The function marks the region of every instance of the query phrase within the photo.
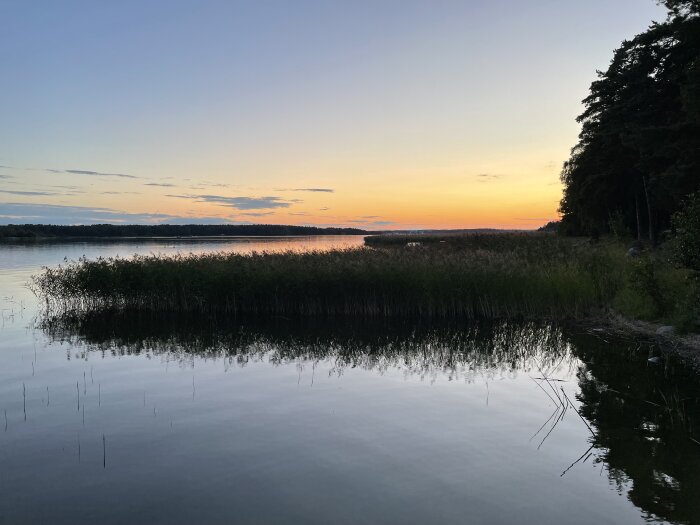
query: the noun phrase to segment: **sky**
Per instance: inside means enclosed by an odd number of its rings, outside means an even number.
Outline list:
[[[236,1],[190,0],[108,1],[0,0],[0,223],[255,223],[361,227],[367,229],[534,228],[556,218],[562,189],[558,175],[580,130],[575,120],[597,69],[606,69],[617,46],[666,14],[653,0],[421,0],[264,0]]]

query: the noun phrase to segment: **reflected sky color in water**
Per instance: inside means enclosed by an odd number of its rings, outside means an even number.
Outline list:
[[[17,246],[0,250],[3,319],[0,338],[0,523],[461,523],[699,523],[700,446],[690,440],[699,421],[697,378],[674,360],[650,367],[648,345],[536,324],[431,326],[240,319],[236,322],[196,318],[92,317],[66,320],[36,317],[36,304],[18,284],[42,264],[56,264],[61,258],[170,250],[162,244],[64,244]],[[217,249],[222,245],[202,244],[197,249]]]

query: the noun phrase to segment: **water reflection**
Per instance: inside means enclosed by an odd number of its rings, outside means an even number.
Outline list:
[[[43,318],[40,326],[53,342],[69,342],[79,352],[97,352],[114,356],[136,355],[157,356],[191,367],[197,358],[221,359],[229,366],[245,366],[252,362],[266,362],[272,365],[296,364],[300,374],[311,369],[312,379],[318,363],[325,363],[328,375],[342,376],[346,370],[358,368],[383,374],[391,370],[430,381],[440,378],[486,384],[485,403],[489,403],[489,381],[527,375],[539,388],[539,402],[552,404],[554,411],[531,438],[541,446],[554,431],[558,423],[576,411],[588,429],[588,448],[560,474],[564,476],[581,463],[596,464],[621,494],[626,494],[648,519],[680,523],[700,523],[700,445],[697,432],[700,422],[699,381],[683,364],[668,358],[658,365],[647,362],[654,345],[622,340],[604,341],[594,335],[544,324],[518,324],[441,326],[329,323],[321,325],[277,318],[264,324],[242,320],[230,323],[178,317],[167,319],[123,314],[116,316],[102,316]]]
[[[33,319],[38,305],[23,284],[44,265],[58,265],[66,258],[230,250],[326,249],[339,243],[362,243],[362,238],[264,240],[165,240],[5,245],[0,256],[0,523],[286,523],[588,523],[698,522],[698,460],[698,379],[674,359],[648,365],[653,345],[605,340],[592,334],[540,324],[436,326],[270,320],[140,317],[131,315]]]
[[[570,374],[575,368],[576,360],[560,329],[549,325],[527,324],[471,324],[459,327],[376,322],[319,324],[309,321],[274,319],[265,323],[242,320],[224,323],[208,318],[177,316],[167,317],[138,314],[90,314],[82,316],[43,317],[39,325],[53,342],[68,342],[82,351],[98,351],[115,355],[152,354],[187,362],[195,357],[234,359],[237,364],[265,360],[271,364],[331,362],[333,374],[342,374],[347,367],[382,372],[392,368],[427,379],[443,376],[451,380],[460,379],[472,382],[478,377],[511,376],[520,373],[548,374],[564,366]]]
[[[594,424],[596,430],[593,444],[599,449],[610,478],[621,492],[626,492],[631,501],[649,515],[680,523],[698,523],[700,518],[700,444],[698,437],[700,418],[700,383],[680,362],[668,358],[658,365],[647,362],[648,351],[631,342],[616,352],[581,337],[573,337],[572,342],[577,354],[587,365],[578,372],[582,414]]]

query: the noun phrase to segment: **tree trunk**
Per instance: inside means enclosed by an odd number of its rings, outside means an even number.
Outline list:
[[[649,236],[649,240],[653,247],[656,244],[654,234],[653,219],[651,203],[650,202],[648,189],[646,181],[646,177],[643,176],[642,179],[645,195],[647,207],[648,218]]]
[[[635,190],[635,209],[636,217],[637,237],[637,241],[641,241],[641,225],[640,216],[639,201],[637,192]]]

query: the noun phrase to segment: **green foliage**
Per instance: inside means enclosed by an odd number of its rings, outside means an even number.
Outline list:
[[[650,321],[658,321],[672,325],[681,332],[695,330],[698,316],[698,287],[692,273],[686,269],[679,268],[669,262],[666,254],[663,250],[639,258],[631,259],[625,264],[625,286],[621,287],[619,292],[612,302],[614,308],[627,317]]]
[[[683,208],[674,214],[673,219],[673,227],[677,231],[673,242],[674,246],[674,254],[676,262],[681,266],[690,269],[699,274],[700,274],[700,191],[691,195],[684,204]]]
[[[668,308],[668,302],[662,291],[658,275],[657,264],[653,258],[649,257],[643,257],[636,260],[632,263],[629,280],[632,289],[650,301],[651,308],[650,313],[652,318],[657,318],[665,314]]]
[[[560,233],[560,225],[561,225],[560,221],[551,221],[546,224],[538,229],[537,231],[539,232]]]
[[[697,15],[700,14],[700,2],[697,0],[663,0],[661,3],[665,5],[676,17],[680,15],[685,16]]]
[[[681,210],[675,213],[672,220],[675,234],[670,243],[672,255],[671,259],[679,266],[689,271],[683,293],[678,295],[682,298],[683,309],[678,315],[678,323],[688,330],[692,330],[700,317],[700,191],[688,196]]]
[[[620,241],[624,241],[630,239],[632,235],[629,227],[627,226],[624,215],[620,210],[612,214],[609,220],[609,229],[612,234]]]

